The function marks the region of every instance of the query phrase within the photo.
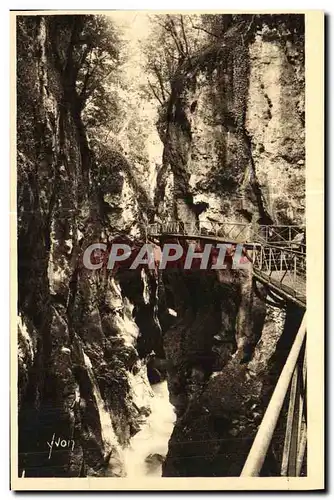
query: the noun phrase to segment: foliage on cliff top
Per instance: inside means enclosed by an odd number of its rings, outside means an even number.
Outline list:
[[[144,50],[146,57],[145,71],[149,74],[147,90],[163,107],[172,94],[175,81],[180,73],[192,72],[195,67],[200,65],[209,66],[218,54],[239,42],[246,46],[253,41],[256,34],[261,32],[263,36],[272,39],[284,41],[298,39],[304,35],[304,15],[298,15],[270,14],[266,15],[250,14],[233,14],[173,15],[157,15],[152,17],[152,32]]]

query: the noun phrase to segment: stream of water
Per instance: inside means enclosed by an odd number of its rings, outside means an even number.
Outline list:
[[[124,456],[126,467],[127,477],[161,476],[162,468],[162,461],[166,454],[168,449],[168,442],[173,429],[176,418],[173,408],[169,401],[169,395],[167,387],[167,382],[164,381],[152,386],[154,395],[151,401],[151,408],[152,412],[143,425],[140,431],[132,438],[130,446],[125,452]]]
[[[155,384],[150,388],[145,374],[146,383],[144,383],[140,375],[138,375],[138,380],[132,382],[135,397],[139,406],[147,403],[152,411],[142,425],[141,429],[131,440],[129,448],[121,449],[117,442],[117,438],[113,429],[110,414],[106,409],[97,384],[89,357],[84,353],[85,364],[92,384],[94,396],[99,413],[102,438],[109,446],[114,445],[118,450],[119,456],[124,464],[127,477],[131,477],[136,478],[146,476],[151,476],[160,477],[162,472],[162,463],[167,453],[169,439],[173,429],[176,418],[173,408],[169,401],[169,395],[166,381]],[[113,463],[113,473],[118,473],[122,476],[120,465],[118,470],[115,469],[115,464]]]

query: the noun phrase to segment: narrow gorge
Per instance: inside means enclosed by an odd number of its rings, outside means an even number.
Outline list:
[[[18,460],[19,477],[132,477],[149,476],[196,477],[239,476],[303,314],[297,306],[277,307],[266,300],[266,287],[254,283],[250,270],[229,268],[225,270],[125,268],[89,270],[84,266],[83,253],[93,243],[127,242],[134,250],[153,238],[148,234],[148,224],[175,221],[182,223],[248,223],[254,230],[261,225],[302,225],[305,219],[304,15],[224,14],[206,15],[127,13],[114,11],[108,15],[29,15],[17,17],[17,203],[18,269]],[[282,448],[281,438],[272,442],[261,475],[280,476],[277,458]]]

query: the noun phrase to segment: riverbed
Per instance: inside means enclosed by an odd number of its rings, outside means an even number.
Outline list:
[[[152,386],[153,395],[151,401],[151,413],[147,419],[143,424],[141,430],[132,438],[129,449],[125,450],[124,455],[127,477],[141,477],[145,476],[156,477],[161,477],[163,460],[166,455],[168,448],[168,442],[172,432],[176,418],[173,407],[169,401],[169,395],[166,380]]]

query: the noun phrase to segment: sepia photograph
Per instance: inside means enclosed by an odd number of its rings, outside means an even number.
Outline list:
[[[307,71],[313,56],[323,59],[323,13],[259,13],[120,11],[101,12],[12,12],[13,82],[12,165],[15,223],[12,227],[13,289],[11,348],[12,370],[12,489],[74,489],[88,489],[103,482],[103,489],[199,489],[257,489],[241,485],[249,478],[263,478],[263,489],[306,489],[311,475],[321,487],[323,475],[323,374],[322,289],[322,257],[314,258],[315,236],[323,231],[321,215],[315,217],[311,202],[321,208],[322,169],[319,141],[311,148],[307,125],[320,128],[305,100],[316,101],[316,83],[322,96],[321,72],[313,70],[314,86]],[[319,22],[318,46],[310,42],[312,15]]]

